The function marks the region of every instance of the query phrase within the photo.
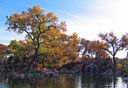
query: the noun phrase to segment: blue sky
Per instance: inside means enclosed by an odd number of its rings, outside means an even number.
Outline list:
[[[5,31],[7,29],[7,25],[5,25],[6,21],[6,16],[9,16],[14,13],[20,13],[23,11],[27,11],[27,9],[32,7],[35,5],[37,5],[41,7],[46,13],[50,12],[54,12],[57,17],[58,17],[59,21],[66,21],[67,25],[67,34],[71,34],[75,32],[79,34],[77,35],[80,37],[84,37],[85,39],[96,40],[94,39],[99,39],[97,35],[100,33],[105,33],[113,31],[118,37],[120,37],[124,34],[128,32],[128,0],[20,0],[0,0],[0,43],[7,44],[9,44],[10,41],[15,39],[19,40],[20,39],[24,39],[24,35],[26,34],[21,35],[17,35],[16,33]],[[125,52],[120,55],[124,56]]]

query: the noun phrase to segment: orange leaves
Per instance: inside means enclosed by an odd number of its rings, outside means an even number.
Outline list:
[[[18,13],[14,13],[13,16],[14,17],[18,18],[19,16],[19,14]]]
[[[38,31],[37,30],[37,28],[35,26],[30,29],[34,32]]]
[[[0,52],[6,52],[6,51],[8,48],[8,46],[6,45],[0,44]]]
[[[36,14],[36,15],[44,12],[43,11],[39,6],[34,6],[33,8],[29,8],[29,12],[32,13]]]
[[[61,58],[63,55],[63,50],[59,47],[57,48],[55,48],[55,52],[56,56],[58,54]]]
[[[57,17],[53,14],[55,13],[50,12],[52,13],[48,13],[47,16],[47,18],[49,22],[56,22],[57,21]]]
[[[69,37],[65,34],[61,34],[61,38],[63,39],[67,39]]]
[[[18,20],[20,17],[20,15],[16,13],[12,15],[9,20],[11,20],[13,22],[18,22]]]
[[[30,43],[32,41],[28,36],[26,39],[27,43]]]
[[[79,46],[77,45],[81,42],[80,41],[78,38],[76,33],[72,34],[74,35],[68,36],[68,44],[74,46]]]
[[[30,18],[29,14],[28,14],[24,12],[21,13],[23,14],[20,14],[16,13],[11,16],[11,20],[9,21],[16,22],[19,24],[22,24],[28,20],[29,18],[30,20]]]
[[[52,18],[56,17],[55,16],[54,13],[50,12],[52,13],[48,13],[47,16],[47,17]]]
[[[62,60],[63,61],[64,59],[64,62],[62,64],[65,62],[66,63],[72,61],[74,61],[77,57],[77,51],[78,43],[75,42],[78,41],[76,42],[80,41],[78,40],[76,35],[78,34],[71,35],[73,36],[69,36],[67,35],[62,33],[60,39],[60,41],[63,41],[59,43],[59,40],[57,45],[57,42],[56,44],[55,53],[55,57],[56,55],[60,57],[57,58],[60,58],[60,62]]]
[[[96,56],[96,55],[100,55],[100,57],[106,58],[108,55],[105,50],[102,49],[105,48],[106,48],[106,44],[102,42],[98,41],[91,41],[83,39],[81,41],[81,46],[85,47],[81,49],[84,49],[83,56],[85,56],[87,54],[92,54]]]
[[[42,9],[38,6],[34,6],[33,8],[29,8],[28,12],[26,11],[24,11],[20,14],[15,13],[11,16],[8,18],[7,16],[7,24],[9,24],[8,30],[11,29],[13,31],[18,33],[27,32],[27,34],[31,31],[32,33],[33,31],[33,33],[37,31],[37,33],[39,33],[38,31],[43,32],[41,31],[48,30],[48,26],[55,26],[57,27],[56,21],[57,23],[57,17],[53,14],[55,13],[49,13],[46,15],[44,14]]]
[[[39,11],[41,13],[44,11],[42,10],[41,9],[39,6],[34,6],[33,9],[35,11]]]
[[[4,62],[4,61],[6,58],[8,47],[7,45],[0,44],[0,62]]]
[[[45,33],[49,34],[47,35],[52,38],[59,37],[61,33],[59,29],[55,28],[53,29],[51,29]]]
[[[78,38],[77,33],[73,33],[72,37],[75,39],[77,39]]]
[[[47,21],[47,17],[44,15],[43,14],[41,18],[43,22],[46,22]]]

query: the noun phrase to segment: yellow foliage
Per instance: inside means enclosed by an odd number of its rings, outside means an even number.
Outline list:
[[[75,39],[78,37],[77,34],[78,33],[73,33],[73,36],[71,36]]]
[[[63,39],[67,39],[67,35],[65,34],[61,34],[61,38]]]
[[[52,18],[56,17],[55,16],[54,13],[50,12],[52,13],[48,13],[47,16],[47,17]]]
[[[28,36],[26,40],[28,44],[29,43],[32,41]]]
[[[44,15],[42,15],[42,19],[44,23],[47,19],[48,18]]]
[[[34,6],[33,8],[33,12],[39,13],[43,13],[43,10],[38,6]]]
[[[14,16],[13,17],[17,18],[21,16],[17,13],[16,13],[12,15]]]

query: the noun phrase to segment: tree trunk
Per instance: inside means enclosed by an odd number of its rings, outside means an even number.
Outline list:
[[[116,59],[117,58],[113,57],[114,65],[114,75],[116,72]]]
[[[28,64],[28,71],[29,71],[32,65],[36,59],[38,54],[38,49],[35,49],[35,53],[32,59]]]

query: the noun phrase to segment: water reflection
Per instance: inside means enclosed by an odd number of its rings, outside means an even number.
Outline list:
[[[127,88],[128,84],[128,78],[124,77],[126,78],[118,77],[107,77],[109,76],[104,77],[100,75],[92,76],[88,76],[83,73],[84,74],[74,75],[61,75],[57,78],[37,78],[39,79],[34,78],[27,80],[29,79],[7,79],[9,80],[2,78],[4,77],[0,77],[0,88]]]

